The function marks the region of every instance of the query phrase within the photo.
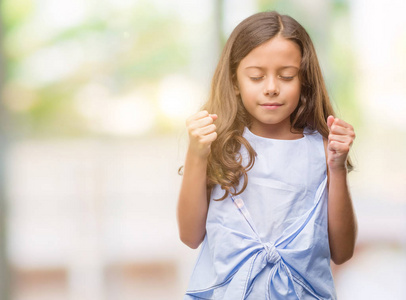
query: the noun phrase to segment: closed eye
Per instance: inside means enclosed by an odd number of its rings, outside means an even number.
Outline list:
[[[289,81],[293,79],[295,76],[283,76],[279,75],[278,77],[283,80]]]
[[[250,77],[250,79],[254,81],[258,81],[264,78],[265,77],[261,76],[259,77]]]

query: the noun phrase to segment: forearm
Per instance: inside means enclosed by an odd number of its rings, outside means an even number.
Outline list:
[[[352,257],[354,249],[357,232],[357,223],[349,190],[347,183],[347,173],[346,168],[342,170],[329,171],[328,212],[328,227],[330,248],[332,260],[337,264],[343,263]]]
[[[206,185],[206,181],[207,159],[193,155],[188,151],[185,162],[184,169],[183,179],[179,196],[177,210],[177,216],[180,239],[181,239],[183,243],[194,249],[198,247],[204,238],[205,234],[205,230],[208,207]]]

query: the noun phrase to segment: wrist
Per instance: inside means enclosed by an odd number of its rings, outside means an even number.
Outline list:
[[[340,173],[346,173],[348,172],[347,165],[347,161],[345,160],[341,161],[335,160],[331,159],[333,160],[329,160],[327,165],[328,165],[329,172]]]
[[[346,166],[338,167],[333,167],[329,166],[329,174],[332,175],[339,175],[337,176],[346,175],[348,172],[348,170]]]
[[[194,164],[202,164],[206,165],[208,160],[208,152],[207,154],[203,154],[197,151],[197,152],[189,148],[187,152],[186,159],[190,162]]]

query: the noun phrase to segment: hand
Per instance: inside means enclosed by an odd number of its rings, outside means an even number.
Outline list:
[[[210,147],[213,141],[217,139],[216,127],[214,122],[217,118],[217,114],[210,114],[206,111],[201,111],[189,117],[186,122],[187,128],[189,135],[190,142],[189,143],[189,151],[198,156],[206,159],[210,152]]]
[[[349,124],[340,119],[329,116],[327,119],[327,124],[329,131],[327,151],[327,160],[328,166],[330,171],[341,170],[346,170],[347,166],[347,159],[350,148],[352,145],[355,138],[354,128]]]

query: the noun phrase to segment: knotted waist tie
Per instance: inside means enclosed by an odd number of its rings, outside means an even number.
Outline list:
[[[266,256],[267,262],[274,265],[278,263],[281,259],[281,257],[273,243],[264,243],[262,244],[266,253]]]
[[[214,236],[210,255],[215,255],[217,259],[213,272],[218,277],[208,282],[200,272],[197,276],[196,285],[190,286],[185,299],[206,299],[243,300],[248,297],[267,300],[314,299],[336,299],[331,273],[323,272],[329,267],[328,244],[317,244],[317,255],[323,255],[314,261],[312,269],[308,270],[306,266],[300,265],[303,261],[307,264],[316,250],[312,249],[307,249],[309,241],[313,237],[316,219],[324,224],[326,220],[320,218],[320,212],[327,213],[326,201],[322,201],[326,196],[327,175],[316,192],[314,206],[299,217],[286,232],[281,235],[275,242],[263,241],[260,237],[253,221],[242,199],[231,197],[232,202],[237,208],[238,220],[230,219],[230,228],[239,228],[239,230],[230,229],[226,235],[219,235],[228,239],[226,243],[216,243],[217,227],[211,228],[211,232]],[[325,234],[325,228],[317,224],[318,235]],[[303,276],[307,271],[311,277],[307,279]],[[242,222],[245,218],[244,224],[232,224],[232,222]],[[313,276],[324,276],[319,280]],[[303,242],[303,249],[298,245]],[[202,251],[206,256],[210,253]],[[223,234],[225,229],[220,229]],[[320,239],[313,242],[319,243]],[[206,246],[211,247],[208,242]],[[301,243],[301,236],[304,240]],[[316,288],[319,294],[315,293]],[[290,266],[295,265],[295,269]]]
[[[289,290],[293,290],[299,300],[299,296],[294,286],[294,280],[291,272],[278,251],[277,246],[270,242],[265,242],[261,241],[250,215],[242,200],[231,197],[234,203],[237,207],[248,223],[252,230],[258,243],[258,245],[252,248],[258,249],[253,254],[240,268],[235,274],[223,299],[233,299],[244,300],[255,278],[260,274],[262,270],[268,266],[272,266],[267,281],[267,286],[265,299],[271,299],[271,296],[277,296],[272,289],[279,288],[278,293],[279,295],[281,286],[276,287],[271,283],[275,278],[278,272],[287,294]]]

